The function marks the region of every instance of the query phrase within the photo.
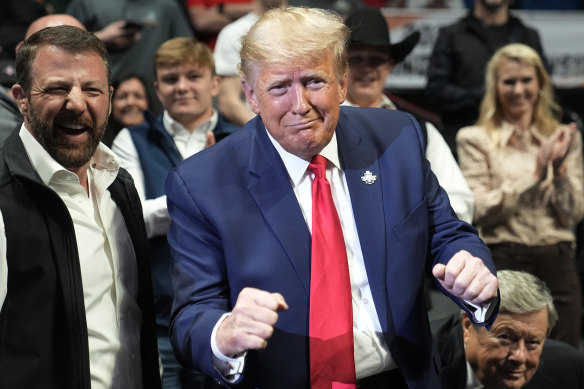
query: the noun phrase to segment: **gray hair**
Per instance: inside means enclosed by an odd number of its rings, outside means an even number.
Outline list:
[[[544,282],[535,276],[526,272],[509,270],[501,270],[497,272],[497,277],[499,281],[499,288],[501,300],[499,312],[522,313],[537,311],[543,309],[547,309],[548,317],[548,335],[558,320],[558,316],[555,308],[550,290]]]

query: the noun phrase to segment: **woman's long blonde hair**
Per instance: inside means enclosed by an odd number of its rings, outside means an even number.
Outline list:
[[[485,127],[491,136],[497,137],[495,133],[504,120],[501,105],[497,93],[497,73],[503,61],[514,61],[522,65],[531,66],[535,68],[540,87],[539,97],[535,104],[532,122],[542,134],[549,136],[555,132],[559,124],[558,119],[561,115],[561,108],[554,102],[551,80],[538,53],[528,46],[521,44],[509,44],[497,50],[487,65],[485,83],[485,93],[480,106],[480,112],[477,125]]]

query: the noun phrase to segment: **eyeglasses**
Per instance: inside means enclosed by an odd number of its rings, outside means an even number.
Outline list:
[[[354,55],[349,55],[347,59],[350,66],[364,66],[366,65],[370,67],[376,67],[390,62],[390,58],[388,56],[376,55],[364,55],[356,54]]]

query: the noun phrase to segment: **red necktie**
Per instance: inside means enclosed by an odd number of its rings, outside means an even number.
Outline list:
[[[317,154],[308,166],[315,176],[312,186],[312,239],[309,330],[310,370],[311,389],[347,389],[356,387],[354,355],[352,304],[350,279],[345,245],[340,222],[332,197],[330,185],[325,175],[327,159]]]

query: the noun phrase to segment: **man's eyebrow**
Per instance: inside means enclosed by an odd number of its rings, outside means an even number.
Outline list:
[[[185,72],[187,74],[191,74],[195,73],[196,74],[200,74],[204,73],[204,69],[191,69]]]
[[[80,86],[82,89],[87,88],[96,88],[104,91],[108,89],[109,85],[108,83],[100,80],[90,80],[83,82]]]
[[[276,84],[289,83],[290,81],[290,77],[285,75],[280,76],[276,75],[274,75],[267,79],[266,78],[265,85],[268,86],[272,86]]]
[[[311,69],[301,73],[301,79],[305,80],[306,79],[311,79],[315,78],[324,79],[328,79],[330,74],[330,73],[325,70],[319,69]]]

